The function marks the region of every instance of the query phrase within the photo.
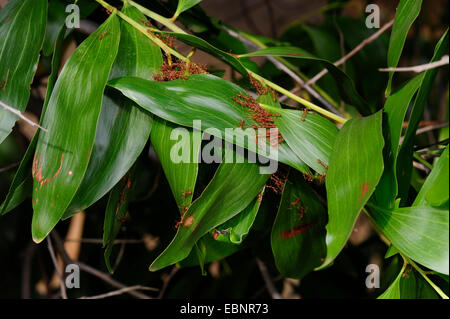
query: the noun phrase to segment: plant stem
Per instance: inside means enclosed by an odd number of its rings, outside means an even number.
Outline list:
[[[337,103],[324,91],[319,87],[316,84],[310,87],[306,83],[309,79],[307,76],[300,72],[298,68],[294,65],[282,57],[276,56],[267,56],[268,60],[272,62],[277,68],[286,73],[296,82],[298,83],[298,89],[303,88],[311,95],[321,102],[321,103],[331,111],[338,115],[336,108],[338,107]],[[232,36],[237,38],[246,44],[254,47],[257,49],[264,49],[268,47],[256,38],[255,37],[240,30],[236,31],[228,27],[224,27],[224,30]]]
[[[403,258],[417,270],[422,276],[433,288],[440,296],[441,298],[445,299],[449,299],[449,297],[433,282],[428,277],[424,270],[423,270],[413,261],[407,257],[402,254],[401,254]]]
[[[166,18],[142,6],[138,4],[131,0],[122,0],[123,2],[128,3],[136,8],[144,14],[151,18],[151,19],[155,20],[159,22],[170,29],[174,32],[179,33],[186,34],[186,32],[182,29],[177,26],[172,20],[174,18],[170,19]]]
[[[298,102],[306,107],[311,109],[339,123],[345,123],[347,120],[314,104],[313,103],[302,98],[281,87],[274,83],[268,80],[249,70],[247,70],[254,78],[272,88],[281,93]]]
[[[429,169],[430,170],[434,169],[433,168],[433,166],[425,160],[416,152],[414,154],[413,152],[413,157],[423,165]]]
[[[294,94],[248,69],[245,70],[259,81],[266,85],[298,102],[306,107],[311,109],[339,123],[345,123],[347,120],[312,103]],[[166,52],[171,54],[184,61],[187,61],[187,58],[178,53],[178,52],[167,46],[159,39],[147,32],[148,30],[118,10],[118,15],[141,32],[145,34]],[[173,31],[178,33],[187,34],[186,32],[178,27],[169,19],[163,17],[135,3],[131,0],[121,0],[135,7],[143,13],[153,19],[161,23]],[[111,11],[116,9],[102,0],[95,0],[106,8]]]

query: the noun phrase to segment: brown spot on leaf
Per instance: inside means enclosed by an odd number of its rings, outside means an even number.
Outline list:
[[[39,157],[35,154],[33,161],[32,170],[32,175],[35,180],[39,183],[41,187],[47,185],[57,177],[61,171],[63,162],[63,157],[64,153],[62,153],[61,156],[60,161],[60,165],[58,169],[53,176],[49,179],[44,177],[43,173],[42,172],[42,165],[39,165]]]

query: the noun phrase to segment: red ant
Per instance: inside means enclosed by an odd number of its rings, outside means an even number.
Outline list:
[[[325,169],[328,169],[328,166],[325,164],[319,159],[318,158],[317,162],[322,165]]]
[[[10,70],[9,68],[7,72],[6,80],[2,80],[0,83],[0,89],[5,89],[8,82]]]
[[[100,40],[105,36],[106,36],[107,33],[108,35],[109,30],[105,30],[102,34],[99,35],[99,40]]]
[[[299,196],[295,201],[291,203],[291,206],[296,206],[301,202],[299,201],[301,200]]]
[[[193,193],[191,192],[193,191],[188,190],[187,192],[183,192],[182,195],[184,198],[185,198]]]
[[[301,121],[305,121],[307,113],[307,109],[306,108],[303,110],[303,114],[301,120]]]

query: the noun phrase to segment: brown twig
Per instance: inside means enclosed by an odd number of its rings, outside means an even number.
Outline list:
[[[21,163],[19,162],[15,162],[17,163],[13,163],[2,168],[0,168],[0,173],[1,173],[8,170],[13,168],[19,165]]]
[[[175,264],[172,269],[170,273],[166,275],[163,279],[163,284],[159,294],[157,298],[161,300],[171,280],[179,270],[181,268],[178,268]]]
[[[382,72],[411,72],[420,73],[430,69],[436,68],[441,66],[448,65],[449,63],[449,56],[445,55],[438,61],[437,61],[430,63],[414,66],[407,67],[389,68],[380,68],[379,71]]]
[[[125,287],[117,290],[102,294],[94,296],[86,297],[81,297],[78,299],[104,299],[110,297],[119,295],[133,291],[140,290],[154,290],[154,288],[138,285],[134,285],[136,286]]]
[[[103,239],[89,238],[76,239],[68,238],[70,239],[65,239],[66,242],[77,242],[93,244],[103,244]],[[115,240],[114,240],[113,244],[137,244],[142,243],[145,241],[142,239],[117,239]]]
[[[449,125],[449,123],[441,123],[439,124],[431,125],[424,127],[420,128],[416,131],[416,135],[419,135],[424,133],[427,132],[438,129],[439,129],[450,126]]]
[[[120,249],[114,265],[113,268],[114,271],[117,270],[118,267],[124,255],[125,251],[126,243],[121,243]]]
[[[109,275],[81,262],[73,261],[67,254],[64,248],[64,245],[62,240],[56,232],[57,231],[52,231],[51,235],[52,235],[55,240],[57,246],[59,251],[63,258],[66,262],[78,265],[80,269],[104,281],[114,287],[120,289],[128,287],[114,279]],[[128,294],[132,295],[137,298],[142,299],[151,299],[151,297],[136,291],[127,291]],[[155,291],[159,290],[155,288],[151,288]]]
[[[393,25],[394,21],[394,19],[392,19],[372,35],[363,41],[351,51],[346,55],[334,63],[335,66],[338,66],[344,63],[349,59],[352,57],[367,45],[376,39],[383,33]],[[315,84],[318,80],[326,74],[328,73],[328,69],[324,69],[306,83],[307,85],[311,85]]]
[[[159,185],[159,181],[161,176],[161,169],[159,168],[153,184],[152,187],[147,194],[140,198],[135,199],[134,202],[141,202],[149,199],[156,191]]]
[[[11,107],[0,101],[0,106],[1,106],[6,110],[14,114],[32,126],[37,127],[46,132],[48,132],[48,130],[42,127],[38,124],[25,117],[21,112]]]
[[[61,296],[63,299],[67,299],[67,294],[65,284],[62,273],[57,261],[53,248],[50,236],[47,236],[47,239],[48,249],[57,274],[59,279],[60,286],[61,292]]]
[[[277,290],[268,272],[267,268],[263,262],[258,258],[256,258],[256,261],[259,269],[266,285],[266,287],[268,291],[272,298],[273,299],[282,299],[281,295]]]

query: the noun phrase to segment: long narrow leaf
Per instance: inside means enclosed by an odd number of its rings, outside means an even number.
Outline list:
[[[50,131],[45,134],[40,134],[33,163],[33,173],[34,181],[32,202],[34,210],[32,225],[32,233],[34,242],[41,242],[58,222],[70,203],[82,181],[88,165],[95,137],[97,124],[100,115],[103,92],[118,49],[120,34],[120,27],[118,18],[114,12],[100,28],[88,37],[76,50],[65,65],[57,81],[42,122]]]
[[[332,262],[342,249],[350,235],[357,217],[375,189],[383,171],[383,159],[382,154],[384,143],[382,132],[382,115],[381,111],[369,117],[353,119],[346,122],[336,139],[330,161],[326,182],[329,220],[327,226],[327,255],[324,266]]]
[[[104,95],[100,117],[97,128],[95,142],[91,154],[89,165],[86,171],[83,181],[63,218],[66,218],[88,207],[106,194],[122,177],[130,168],[142,151],[149,137],[152,125],[152,114],[140,108],[133,102],[119,94],[114,90],[107,88]],[[121,35],[118,53],[110,74],[109,79],[127,75],[138,76],[142,78],[149,79],[156,73],[162,62],[161,50],[150,40],[135,29],[125,21],[121,21]],[[145,18],[136,8],[125,5],[123,10],[127,15],[136,20]]]
[[[30,93],[30,85],[36,72],[39,55],[43,42],[45,31],[47,15],[47,0],[10,0],[0,13],[0,101],[20,111],[24,111],[27,105]],[[0,106],[0,144],[8,136],[18,117]]]

